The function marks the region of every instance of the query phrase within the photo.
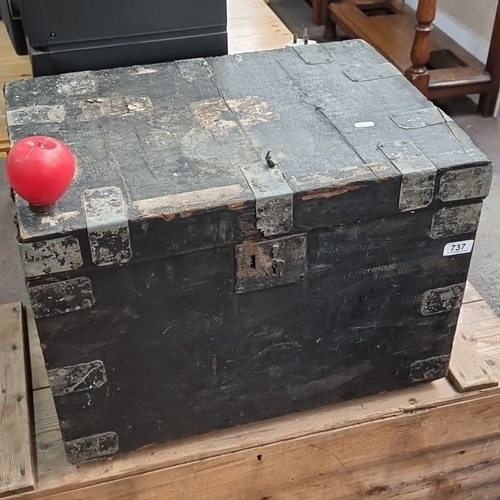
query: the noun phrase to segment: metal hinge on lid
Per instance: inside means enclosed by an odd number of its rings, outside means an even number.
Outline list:
[[[250,187],[255,197],[256,203],[256,221],[257,228],[265,236],[272,236],[287,233],[293,228],[293,191],[286,180],[278,164],[271,158],[271,152],[268,152],[264,161],[248,166],[242,168],[242,172]]]
[[[412,141],[403,140],[379,144],[379,148],[400,172],[402,176],[399,200],[399,209],[402,211],[409,211],[424,208],[430,204],[433,200],[436,180],[436,174],[437,170],[435,166]]]

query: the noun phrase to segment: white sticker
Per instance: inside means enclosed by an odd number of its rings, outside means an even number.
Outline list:
[[[443,256],[450,256],[470,253],[473,250],[474,240],[466,240],[468,241],[463,241],[448,243],[444,248]]]
[[[376,124],[375,123],[371,121],[367,121],[365,122],[358,122],[354,124],[356,128],[365,128],[372,127]]]

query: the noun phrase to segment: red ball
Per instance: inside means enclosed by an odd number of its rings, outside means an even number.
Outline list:
[[[21,197],[33,205],[51,205],[60,199],[65,193],[70,185],[75,173],[75,160],[69,148],[62,142],[54,138],[43,136],[31,136],[17,142],[10,151],[6,163],[7,178],[14,191]]]

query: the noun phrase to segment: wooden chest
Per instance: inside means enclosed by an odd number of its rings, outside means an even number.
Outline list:
[[[77,174],[70,190],[50,215],[33,214],[24,201],[17,199],[20,248],[68,457],[74,463],[160,443],[437,379],[446,374],[483,198],[487,195],[491,179],[491,163],[450,119],[427,100],[392,66],[361,40],[344,42],[149,66],[71,74],[10,83],[6,89],[11,142],[32,134],[52,135],[68,143],[77,158]]]

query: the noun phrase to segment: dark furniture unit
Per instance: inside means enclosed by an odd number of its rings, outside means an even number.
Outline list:
[[[93,70],[140,64],[148,64],[190,58],[214,56],[227,54],[227,27],[226,0],[185,0],[181,2],[173,0],[0,0],[4,19],[15,48],[19,54],[30,54],[34,76],[48,75],[87,70]]]

